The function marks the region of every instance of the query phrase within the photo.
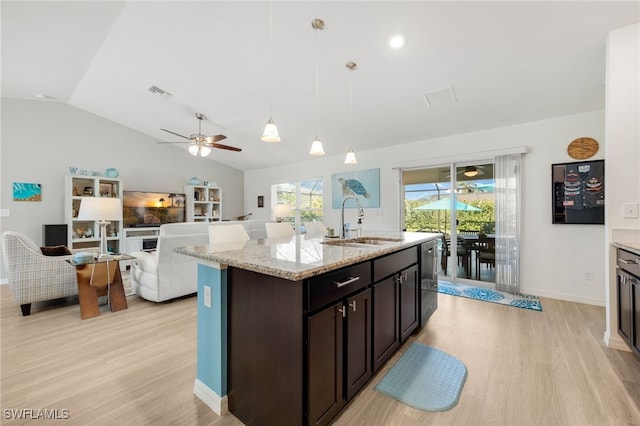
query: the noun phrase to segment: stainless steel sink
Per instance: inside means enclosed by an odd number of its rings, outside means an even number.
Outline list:
[[[402,239],[395,238],[379,237],[357,237],[359,238],[341,239],[335,239],[322,241],[321,243],[329,245],[333,245],[354,247],[370,245],[381,245],[390,244],[402,241]]]

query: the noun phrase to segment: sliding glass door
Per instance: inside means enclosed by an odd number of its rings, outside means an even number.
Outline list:
[[[439,242],[438,261],[440,268],[439,275],[454,279],[463,279],[495,282],[495,185],[492,161],[454,164],[419,169],[403,170],[402,175],[404,198],[404,228],[408,231],[441,233],[442,237]]]

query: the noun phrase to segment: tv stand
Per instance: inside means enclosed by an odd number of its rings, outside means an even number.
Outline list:
[[[147,226],[141,227],[123,228],[123,239],[122,244],[124,248],[124,253],[129,254],[138,251],[154,251],[160,230],[159,226],[152,227]],[[129,266],[130,261],[120,262],[124,265]]]

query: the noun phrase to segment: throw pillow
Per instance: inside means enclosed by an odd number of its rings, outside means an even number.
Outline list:
[[[62,245],[57,245],[59,246],[49,246],[41,247],[42,254],[48,256],[59,256],[70,255],[72,254],[66,246]]]

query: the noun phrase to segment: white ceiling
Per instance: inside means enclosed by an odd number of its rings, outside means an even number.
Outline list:
[[[359,1],[351,2],[273,1],[273,43],[269,44],[269,1],[56,2],[2,1],[2,96],[29,99],[40,93],[122,124],[163,141],[177,141],[160,127],[185,135],[197,132],[196,111],[210,118],[203,123],[203,134],[224,133],[228,138],[223,143],[242,148],[242,153],[216,150],[209,157],[244,171],[310,159],[308,153],[314,134],[319,133],[328,155],[344,155],[350,146],[359,151],[604,108],[605,46],[608,31],[640,21],[639,2],[553,2]],[[423,93],[453,86],[457,102],[429,107]],[[274,145],[259,141],[269,115],[270,99],[282,142]],[[402,49],[392,50],[387,41],[395,33],[403,33],[408,41]],[[154,84],[175,96],[167,100],[147,91]],[[172,145],[150,143],[150,147],[190,155]],[[321,33],[311,28],[312,18],[324,19],[326,26]],[[349,91],[351,87],[352,135],[349,130]],[[351,59],[359,65],[352,73],[344,66]],[[316,114],[316,59],[318,63],[318,110]]]

